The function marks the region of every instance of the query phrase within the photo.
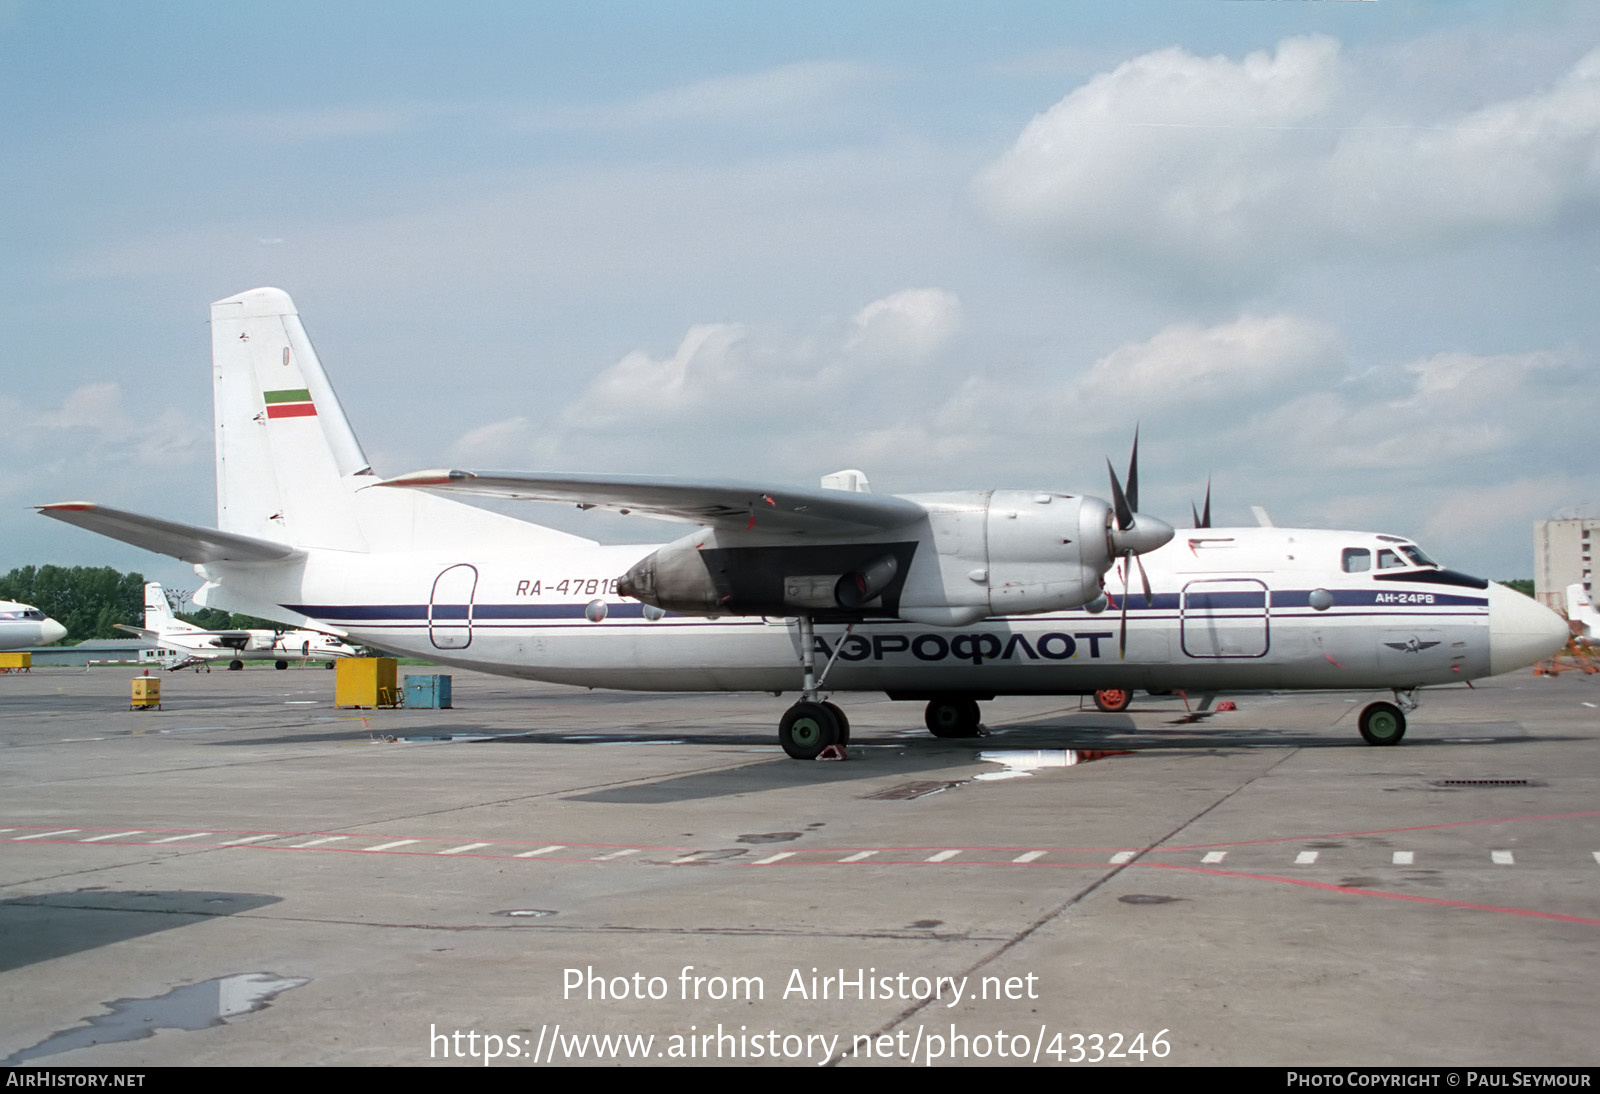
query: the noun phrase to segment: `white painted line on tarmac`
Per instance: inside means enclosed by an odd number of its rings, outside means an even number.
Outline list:
[[[82,830],[74,828],[70,829],[38,833],[23,836],[11,837],[13,842],[47,838],[80,832]]]
[[[1132,860],[1136,853],[1135,851],[1119,851],[1111,856],[1109,860],[1110,864],[1124,864]]]
[[[1513,853],[1508,850],[1495,850],[1491,852],[1492,862],[1497,865],[1514,865],[1514,860]]]
[[[440,855],[453,855],[483,848],[492,845],[488,842],[477,842],[435,852]]]
[[[1318,857],[1318,851],[1300,851],[1296,856],[1295,863],[1299,865],[1305,865],[1314,864]]]
[[[1592,853],[1597,863],[1600,864],[1600,851],[1597,851]]]
[[[340,835],[336,836],[329,836],[316,839],[301,843],[287,846],[295,849],[306,848],[327,844],[332,842],[344,840],[350,838],[347,836]]]
[[[766,865],[778,862],[793,856],[797,853],[785,851],[773,854],[765,858],[752,862],[751,865]]]
[[[369,852],[375,852],[387,850],[420,842],[418,839],[402,839],[363,849]]]
[[[240,845],[259,842],[272,839],[282,838],[282,834],[264,834],[225,841],[223,841],[216,846],[229,846]]]
[[[925,860],[930,863],[947,861],[955,857],[962,852],[958,849],[939,851]]]
[[[1219,864],[1223,862],[1227,853],[1226,851],[1213,851],[1205,854],[1202,859],[1202,863],[1207,864]]]
[[[1011,860],[1017,864],[1033,862],[1044,856],[1047,852],[1043,850],[1034,850],[1022,854]]]
[[[193,839],[211,835],[211,832],[196,832],[166,837],[151,841],[154,844],[161,844]]]
[[[525,858],[530,858],[547,854],[557,851],[565,849],[567,845],[549,845],[525,852],[520,853],[512,857]]]
[[[862,861],[878,854],[878,850],[867,850],[851,854],[840,860],[841,863],[849,863]],[[1597,853],[1597,859],[1600,859],[1600,853]]]
[[[84,839],[78,842],[85,843],[91,843],[131,836],[143,834],[145,830],[132,830],[130,831],[104,834]]]
[[[607,861],[639,853],[640,849],[636,848],[626,848],[595,857],[590,861]]]
[[[1391,862],[1395,865],[1409,866],[1414,864],[1414,852],[1408,851],[1394,851]]]

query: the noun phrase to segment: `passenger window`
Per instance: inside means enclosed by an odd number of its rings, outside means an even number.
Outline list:
[[[1384,549],[1379,552],[1377,568],[1381,570],[1402,567],[1406,564],[1393,550]]]
[[[1371,568],[1371,555],[1369,550],[1362,548],[1350,548],[1343,551],[1343,568],[1345,572],[1353,573],[1364,572]]]

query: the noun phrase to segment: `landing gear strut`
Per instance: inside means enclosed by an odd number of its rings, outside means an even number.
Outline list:
[[[850,733],[849,722],[842,710],[833,703],[821,701],[819,697],[822,684],[843,646],[843,636],[819,678],[815,671],[814,644],[814,630],[812,618],[803,614],[799,619],[801,663],[803,673],[802,698],[785,712],[779,724],[779,741],[785,752],[794,759],[814,760],[831,745],[845,746],[848,742]],[[853,627],[852,623],[845,631],[846,638]]]
[[[930,700],[925,710],[925,726],[938,738],[965,738],[978,736],[981,719],[981,712],[978,702],[970,698],[944,698]]]

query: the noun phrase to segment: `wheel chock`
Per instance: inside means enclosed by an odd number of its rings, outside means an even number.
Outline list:
[[[849,759],[843,746],[836,744],[829,744],[815,758],[819,761],[843,761]]]

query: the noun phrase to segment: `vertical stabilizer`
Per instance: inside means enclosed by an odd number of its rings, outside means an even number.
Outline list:
[[[215,406],[218,522],[220,529],[303,546],[359,551],[368,549],[352,512],[346,477],[367,470],[367,462],[309,340],[290,297],[280,289],[259,288],[219,301],[211,306]]]
[[[174,615],[161,584],[154,582],[149,582],[144,585],[144,628],[159,635],[174,634],[197,631],[198,627],[180,620]]]

